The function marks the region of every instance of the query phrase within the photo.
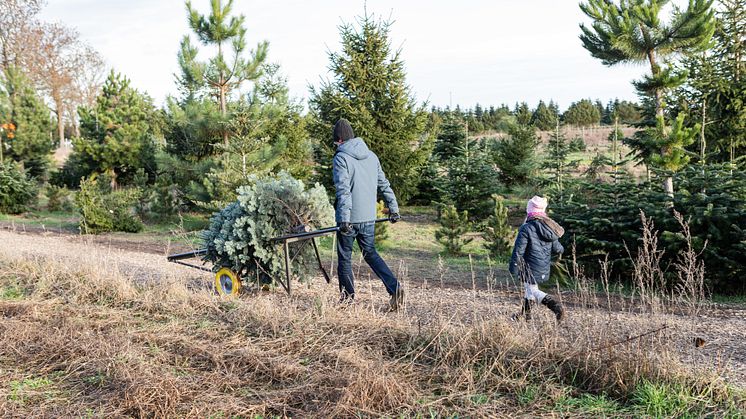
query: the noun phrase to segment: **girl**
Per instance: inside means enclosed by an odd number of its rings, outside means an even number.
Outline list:
[[[555,315],[558,322],[565,316],[561,304],[538,288],[538,284],[548,281],[549,277],[552,254],[562,254],[564,249],[558,240],[564,234],[564,230],[561,226],[546,215],[547,199],[535,195],[527,204],[527,217],[518,232],[509,266],[509,271],[520,278],[525,288],[522,311],[512,316],[515,321],[524,316],[527,321],[531,318],[531,301],[534,300],[548,307]]]

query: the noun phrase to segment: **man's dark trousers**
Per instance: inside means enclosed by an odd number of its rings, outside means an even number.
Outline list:
[[[338,271],[340,291],[344,297],[354,297],[355,292],[354,287],[354,281],[352,269],[352,248],[356,239],[363,254],[364,259],[374,272],[383,282],[389,295],[394,295],[399,285],[397,279],[375,249],[374,242],[375,221],[362,223],[355,223],[351,224],[352,230],[349,234],[344,234],[340,232],[337,234]]]

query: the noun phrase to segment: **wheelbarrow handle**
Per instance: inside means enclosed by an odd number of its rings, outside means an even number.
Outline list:
[[[340,226],[334,226],[312,231],[286,235],[270,239],[270,241],[275,242],[281,242],[290,240],[293,241],[322,236],[339,231]],[[390,218],[381,218],[374,220],[375,223],[386,222],[391,221]]]

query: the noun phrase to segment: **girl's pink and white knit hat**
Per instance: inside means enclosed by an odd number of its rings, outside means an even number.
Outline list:
[[[527,204],[527,214],[536,213],[544,213],[548,205],[547,199],[539,196],[535,196],[529,200]]]

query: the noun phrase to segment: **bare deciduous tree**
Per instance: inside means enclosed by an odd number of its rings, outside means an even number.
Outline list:
[[[77,31],[60,24],[42,23],[29,28],[28,41],[33,44],[23,63],[26,70],[47,98],[51,109],[57,117],[57,129],[61,148],[65,145],[65,121],[77,131],[77,106],[82,105],[90,105],[94,101],[102,81],[105,70],[103,60],[99,54],[80,40]]]
[[[77,111],[78,107],[93,107],[107,73],[108,69],[102,56],[88,45],[83,45],[78,53],[77,66],[77,70],[74,75],[73,88],[71,93],[73,94],[66,106],[65,113],[67,119],[71,123],[76,137],[80,135]]]
[[[44,0],[0,0],[0,69],[4,70],[12,65],[17,65],[22,58],[27,52],[30,45],[26,38],[28,35],[28,28],[34,25],[35,17],[41,9],[44,3]]]

